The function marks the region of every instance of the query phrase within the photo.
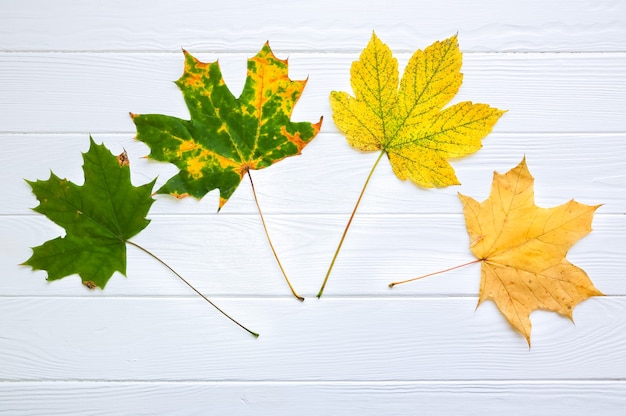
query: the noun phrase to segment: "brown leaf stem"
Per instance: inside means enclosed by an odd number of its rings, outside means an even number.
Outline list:
[[[472,261],[459,265],[446,269],[413,278],[402,281],[394,282],[390,283],[388,287],[392,288],[396,285],[414,281],[425,278],[431,276],[447,272],[476,263],[484,260],[482,259],[477,259]]]
[[[317,293],[317,298],[320,298],[322,295],[333,267],[337,258],[353,219],[366,189],[369,183],[374,171],[385,153],[383,149],[379,155],[370,171],[359,196],[349,219],[343,233],[339,243],[333,257],[328,270],[318,294]]]
[[[216,309],[222,314],[237,325],[252,335],[256,338],[258,338],[259,334],[254,332],[247,328],[230,316],[210,300],[192,285],[170,266],[157,256],[148,250],[141,246],[129,240],[126,240],[126,244],[127,243],[139,249],[147,254],[156,260],[168,269],[208,303]]]
[[[289,288],[294,296],[300,301],[304,301],[304,297],[300,296],[290,282],[282,265],[280,261],[276,251],[271,240],[257,196],[252,178],[248,168],[247,173],[250,181],[253,194],[254,198],[261,220],[267,240],[279,267]]]

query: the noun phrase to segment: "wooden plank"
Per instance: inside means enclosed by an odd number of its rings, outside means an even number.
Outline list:
[[[390,290],[386,287],[391,281],[402,280],[465,263],[474,259],[469,250],[467,233],[462,215],[361,215],[356,218],[336,263],[326,291],[326,296],[374,296],[394,298],[404,296],[477,296],[481,269],[478,264]],[[208,216],[159,216],[134,240],[159,256],[208,296],[291,296],[265,239],[258,215],[222,215]],[[0,217],[0,268],[6,277],[0,280],[0,295],[15,295],[108,297],[113,296],[194,296],[186,286],[157,262],[137,249],[129,248],[127,280],[115,273],[104,291],[91,292],[82,286],[77,275],[53,282],[44,281],[47,273],[16,265],[31,256],[31,248],[63,233],[43,216]],[[348,216],[322,215],[269,215],[266,219],[282,263],[294,285],[303,296],[314,299],[322,282]],[[626,295],[623,273],[626,268],[626,215],[597,215],[594,221],[594,231],[576,244],[570,251],[567,259],[585,270],[600,290],[607,294]]]
[[[212,381],[216,382],[235,381],[388,381],[557,380],[620,380],[626,378],[626,359],[621,348],[626,340],[625,321],[626,297],[593,298],[579,305],[574,312],[576,325],[552,313],[538,312],[533,313],[533,347],[529,349],[524,338],[512,330],[490,301],[475,310],[476,298],[435,298],[411,297],[388,299],[364,298],[326,298],[304,302],[283,298],[218,298],[216,303],[262,335],[256,340],[196,298],[84,298],[4,297],[0,303],[0,379],[7,381]]]
[[[626,405],[626,388],[622,381],[544,382],[527,383],[511,381],[499,382],[408,382],[360,383],[342,382],[338,383],[320,382],[316,383],[244,382],[70,382],[40,382],[0,383],[0,407],[11,415],[22,416],[49,414],[72,416],[123,414],[142,415],[167,414],[220,414],[257,415],[261,414],[315,416],[330,412],[334,415],[351,415],[358,414],[363,416],[433,414],[480,414],[486,416],[497,416],[503,413],[512,416],[553,416],[559,414],[578,415],[601,414],[607,416],[621,416]]]
[[[551,1],[549,7],[541,0],[507,3],[496,0],[468,3],[462,0],[448,0],[436,2],[393,0],[383,2],[341,1],[324,0],[308,4],[282,2],[274,4],[236,0],[218,4],[189,0],[173,2],[133,1],[114,0],[95,5],[67,0],[52,3],[35,0],[0,3],[0,50],[178,50],[182,47],[215,50],[253,50],[269,39],[281,48],[289,50],[319,50],[324,51],[361,49],[374,29],[383,39],[395,40],[396,47],[412,51],[420,41],[424,43],[459,32],[470,50],[493,51],[624,51],[626,35],[626,8],[622,1]]]
[[[597,213],[620,214],[626,212],[626,144],[623,134],[493,134],[485,139],[483,149],[468,157],[450,161],[463,185],[439,189],[424,189],[396,178],[385,157],[376,171],[359,208],[361,214],[396,214],[461,213],[461,206],[457,195],[458,191],[481,201],[488,197],[494,170],[503,173],[513,168],[525,155],[530,170],[535,178],[536,204],[546,207],[559,205],[573,198],[589,205],[604,204]],[[349,147],[344,137],[338,134],[321,134],[299,156],[288,158],[269,168],[252,172],[261,206],[266,214],[305,214],[316,213],[349,215],[377,154],[359,152]],[[89,146],[88,133],[63,135],[49,134],[8,134],[0,136],[3,146],[3,162],[0,166],[0,178],[4,179],[4,195],[0,200],[0,214],[23,215],[38,203],[23,178],[28,180],[47,179],[52,171],[77,183],[83,183],[82,160],[81,152],[87,151]],[[157,188],[178,171],[173,164],[150,161],[143,158],[149,151],[148,147],[124,134],[96,134],[93,140],[103,142],[117,155],[126,149],[130,158],[133,184],[140,185],[157,177]],[[180,200],[160,194],[151,210],[151,215],[170,214],[208,214],[217,212],[218,191],[212,191],[200,201],[190,198]],[[257,214],[249,182],[246,178],[219,214]]]
[[[182,73],[182,53],[165,54],[145,53],[27,53],[0,53],[0,78],[7,81],[0,83],[0,130],[6,132],[123,132],[132,135],[135,129],[127,113],[159,113],[188,118],[188,114],[181,94],[173,83]],[[626,94],[626,57],[620,53],[597,54],[466,54],[464,60],[464,85],[454,101],[468,100],[486,103],[509,111],[496,126],[495,132],[529,133],[534,132],[626,132],[622,109]],[[294,79],[309,79],[307,87],[294,111],[293,119],[315,121],[322,115],[326,116],[323,132],[337,132],[331,119],[328,97],[331,90],[350,90],[349,73],[351,62],[358,58],[358,52],[350,53],[292,53],[288,55],[290,60],[290,76]],[[219,60],[227,83],[235,95],[239,95],[245,79],[245,62],[251,53],[211,53],[197,55],[202,60]],[[397,54],[401,69],[411,54]],[[278,53],[280,57],[287,57],[286,53]]]

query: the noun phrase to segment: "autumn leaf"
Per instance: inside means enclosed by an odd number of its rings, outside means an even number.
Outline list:
[[[457,93],[462,83],[463,76],[461,72],[462,58],[456,36],[431,45],[424,50],[417,50],[408,62],[398,88],[398,64],[387,45],[382,43],[374,33],[358,61],[354,61],[351,68],[351,83],[355,98],[344,92],[332,92],[330,98],[334,122],[345,135],[349,144],[360,151],[381,151],[387,154],[393,170],[401,180],[409,179],[422,187],[444,187],[460,183],[447,159],[464,156],[480,149],[481,139],[487,135],[504,111],[493,108],[485,104],[462,102],[443,108]]]
[[[481,262],[481,279],[478,305],[487,299],[493,300],[499,309],[513,327],[524,335],[530,345],[531,322],[529,316],[532,311],[539,309],[553,311],[572,319],[573,308],[582,301],[592,296],[603,295],[594,286],[584,270],[570,263],[566,258],[567,253],[574,243],[589,233],[594,212],[600,205],[590,206],[572,200],[555,208],[541,208],[534,204],[533,180],[524,158],[519,165],[505,174],[494,173],[491,193],[488,199],[480,203],[469,197],[459,194],[462,202],[472,252]]]
[[[154,200],[151,196],[154,181],[138,187],[133,186],[130,181],[130,172],[125,154],[115,158],[104,145],[97,145],[90,137],[90,147],[88,152],[83,154],[85,182],[81,187],[52,173],[48,180],[27,181],[39,202],[34,211],[45,215],[51,220],[66,230],[66,235],[46,242],[40,246],[33,248],[33,255],[23,264],[31,266],[35,270],[47,270],[49,280],[57,280],[69,275],[78,274],[86,286],[103,288],[115,271],[126,274],[126,241],[146,227],[150,221],[145,218]]]
[[[403,180],[409,179],[421,187],[443,187],[460,184],[448,159],[464,156],[478,151],[481,147],[481,141],[491,130],[504,111],[485,105],[465,101],[444,108],[457,93],[462,83],[463,76],[461,72],[462,58],[456,36],[432,44],[424,50],[417,50],[410,59],[399,81],[398,62],[392,55],[390,48],[373,33],[371,39],[357,61],[353,62],[351,69],[351,83],[354,97],[345,92],[331,91],[330,100],[334,122],[352,147],[362,151],[380,151],[379,155],[367,178],[318,295],[321,296],[348,229],[371,177],[383,155],[387,155],[391,166],[397,177]]]
[[[52,173],[49,180],[27,181],[39,202],[34,211],[43,214],[66,230],[66,235],[46,242],[42,245],[33,248],[33,254],[24,264],[35,270],[45,270],[48,274],[48,280],[56,280],[78,273],[84,285],[91,289],[104,288],[114,272],[126,275],[126,243],[136,247],[162,264],[205,300],[230,320],[254,336],[259,335],[241,324],[226,313],[200,292],[172,268],[150,251],[130,240],[151,222],[145,217],[154,201],[151,195],[155,180],[138,187],[131,185],[129,160],[125,151],[116,158],[103,144],[97,145],[90,136],[90,148],[83,156],[84,186],[77,185]]]
[[[292,81],[288,76],[288,61],[276,58],[267,42],[257,55],[248,60],[246,81],[240,97],[236,98],[225,84],[218,62],[202,63],[185,51],[185,64],[184,73],[176,83],[182,92],[191,116],[190,121],[164,115],[131,115],[137,129],[137,139],[147,144],[151,150],[149,157],[159,161],[171,162],[179,168],[179,173],[167,181],[157,192],[163,194],[170,194],[180,198],[190,196],[200,199],[213,189],[220,189],[219,209],[223,207],[239,185],[244,175],[248,175],[256,203],[267,239],[282,273],[293,295],[302,301],[287,277],[273,245],[259,203],[249,170],[265,168],[289,156],[299,155],[303,149],[319,132],[322,122],[322,118],[315,124],[307,122],[294,122],[290,120],[293,108],[302,93],[306,81]]]
[[[189,121],[165,115],[131,115],[137,129],[137,139],[147,144],[151,150],[149,157],[155,160],[173,163],[180,169],[179,173],[170,179],[156,192],[181,197],[189,195],[199,199],[215,188],[220,190],[220,208],[227,202],[249,170],[265,168],[287,157],[300,154],[302,150],[316,135],[321,127],[322,119],[316,124],[290,121],[291,113],[307,81],[291,81],[288,76],[288,61],[275,58],[267,42],[257,55],[248,60],[246,81],[240,97],[236,98],[225,84],[218,62],[202,63],[185,51],[185,64],[184,73],[176,83],[182,92],[191,117]]]

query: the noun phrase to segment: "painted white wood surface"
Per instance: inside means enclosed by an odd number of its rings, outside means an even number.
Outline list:
[[[359,1],[275,2],[125,1],[91,2],[25,0],[0,2],[0,178],[5,189],[0,198],[0,415],[146,414],[319,415],[509,414],[514,415],[623,415],[626,408],[626,277],[626,1],[598,1]],[[37,203],[23,179],[46,179],[50,171],[82,183],[81,153],[87,149],[89,134],[115,151],[128,150],[136,185],[158,176],[161,184],[174,172],[174,167],[141,159],[148,147],[132,140],[135,131],[127,112],[188,116],[181,96],[173,82],[182,73],[182,46],[206,61],[219,59],[227,82],[235,93],[243,87],[246,60],[268,39],[279,58],[289,57],[291,78],[309,80],[293,119],[314,121],[324,114],[322,133],[298,156],[252,174],[277,250],[296,288],[309,299],[301,304],[291,298],[264,238],[248,182],[244,182],[218,215],[216,192],[199,201],[158,197],[150,214],[152,224],[134,239],[164,258],[208,296],[262,336],[255,340],[223,318],[166,270],[139,251],[129,248],[128,279],[116,274],[104,291],[89,292],[75,276],[49,284],[44,273],[17,266],[31,254],[30,248],[63,231],[30,209]],[[385,162],[375,174],[321,301],[314,298],[361,186],[376,156],[352,151],[333,125],[327,98],[330,89],[349,90],[349,67],[374,31],[395,51],[402,67],[412,51],[458,32],[464,56],[464,83],[456,100],[482,101],[509,110],[476,155],[453,162],[463,186],[427,191],[397,180]],[[386,283],[472,260],[457,191],[481,200],[487,197],[493,171],[505,172],[525,157],[536,180],[536,202],[549,207],[573,198],[586,204],[604,204],[596,213],[593,232],[574,246],[567,258],[584,269],[607,296],[583,302],[574,312],[575,325],[551,312],[533,313],[533,348],[507,326],[491,302],[475,310],[479,278],[478,264],[390,291]]]

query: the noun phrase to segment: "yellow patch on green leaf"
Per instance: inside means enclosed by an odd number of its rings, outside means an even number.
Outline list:
[[[178,149],[178,154],[180,157],[184,153],[189,151],[194,150],[199,148],[198,144],[195,141],[191,140],[186,140],[182,142],[181,142]]]
[[[282,126],[281,130],[281,134],[285,137],[286,137],[288,141],[296,145],[299,154],[304,147],[305,147],[307,143],[301,139],[300,132],[296,132],[295,134],[290,134],[287,130],[285,126]]]
[[[188,159],[187,160],[187,171],[192,178],[197,179],[201,178],[203,176],[202,171],[205,161],[198,156]]]

